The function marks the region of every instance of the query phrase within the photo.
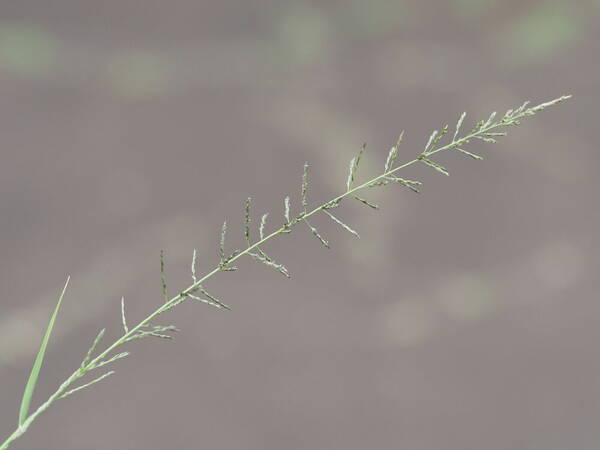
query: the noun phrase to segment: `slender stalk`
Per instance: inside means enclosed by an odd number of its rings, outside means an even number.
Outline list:
[[[435,148],[440,139],[447,131],[446,126],[442,133],[434,132],[424,151],[416,158],[397,167],[386,170],[381,174],[355,187],[351,186],[358,163],[358,158],[351,163],[351,172],[346,191],[307,212],[305,198],[307,181],[306,174],[307,168],[306,164],[303,186],[303,212],[293,219],[289,219],[289,200],[286,198],[286,223],[276,230],[254,243],[250,241],[246,230],[247,248],[234,254],[224,261],[222,256],[221,263],[198,279],[193,271],[194,282],[178,294],[167,301],[136,325],[125,329],[125,333],[94,358],[86,357],[81,366],[66,379],[51,396],[26,418],[23,422],[0,446],[0,450],[5,450],[18,438],[24,434],[37,417],[59,398],[69,394],[69,386],[102,363],[117,348],[135,338],[144,328],[148,327],[153,319],[193,295],[193,293],[202,288],[203,283],[219,272],[228,270],[229,265],[245,255],[252,255],[254,249],[262,253],[261,246],[278,235],[290,233],[291,228],[320,212],[336,206],[346,197],[354,197],[363,201],[354,194],[365,188],[387,183],[395,173],[416,163],[422,162],[435,168],[439,171],[447,174],[443,168],[429,159],[433,155],[447,150],[456,149],[471,156],[476,156],[459,148],[473,139],[481,139],[487,142],[495,141],[489,137],[503,134],[501,133],[490,133],[493,129],[519,124],[520,119],[534,114],[569,97],[566,96],[525,110],[526,104],[514,111],[510,110],[501,121],[493,122],[494,114],[485,122],[481,122],[468,134],[457,140],[457,135],[464,116],[460,119],[453,139],[449,144]],[[124,307],[122,303],[123,323],[125,323]],[[167,291],[163,277],[163,292]],[[88,356],[101,336],[99,335]],[[100,379],[110,375],[105,373]],[[388,157],[387,169],[390,158]]]

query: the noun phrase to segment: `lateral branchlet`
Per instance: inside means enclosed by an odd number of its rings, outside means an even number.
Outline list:
[[[308,192],[308,188],[309,180],[308,175],[309,167],[308,162],[305,162],[303,170],[302,182],[302,186],[301,191],[302,201],[303,213],[305,214],[307,213],[308,203],[307,198]]]
[[[332,220],[341,226],[349,232],[354,235],[358,238],[360,238],[359,234],[349,226],[329,212],[329,211],[325,209],[325,210],[322,211],[329,216]]]
[[[164,250],[160,250],[160,272],[161,276],[162,292],[165,303],[169,300],[167,288],[166,276],[165,271],[165,261]]]
[[[220,300],[214,296],[210,294],[201,286],[196,286],[194,289],[186,293],[186,295],[193,299],[210,305],[219,308],[230,310],[231,308]],[[193,294],[193,292],[200,292],[205,298],[198,296]]]
[[[121,314],[122,324],[124,331],[124,332],[126,335],[129,331],[129,327],[128,329],[125,311],[125,306],[124,297],[122,297],[121,302]]]
[[[354,198],[356,200],[373,209],[379,209],[379,207],[378,205],[373,203],[368,200],[361,197],[355,195]]]
[[[266,223],[269,213],[265,213],[261,218],[261,220],[259,228],[259,234],[260,240],[264,240],[265,234],[265,229]]]
[[[248,197],[245,204],[244,227],[245,232],[244,233],[245,239],[248,247],[252,246],[251,245],[250,227],[251,219],[251,215],[250,211],[251,207],[251,199],[252,198]]]
[[[329,249],[330,247],[328,241],[323,238],[315,227],[311,225],[309,221],[305,219],[303,219],[304,223],[308,226],[313,235],[320,241],[322,245]]]
[[[366,142],[362,147],[359,153],[356,157],[352,158],[349,165],[349,171],[346,186],[348,191],[350,191],[354,183],[361,158],[366,148]]]
[[[394,164],[397,158],[400,145],[403,139],[404,131],[402,131],[396,143],[390,150],[384,166],[384,172],[386,173],[390,171],[394,166]]]
[[[191,264],[191,274],[194,285],[195,284],[197,283],[196,270],[196,261],[197,253],[196,249],[193,249],[193,252]]]
[[[248,253],[252,258],[266,265],[275,269],[283,275],[290,279],[290,275],[288,269],[283,265],[276,262],[272,259],[263,251],[259,248],[257,248],[258,252],[257,253],[251,252]]]
[[[81,369],[85,368],[91,359],[93,353],[102,339],[105,333],[106,329],[102,329],[98,334],[94,340],[91,346],[88,350],[80,366]]]
[[[421,161],[427,165],[433,168],[437,171],[447,176],[449,176],[449,172],[444,167],[437,163],[426,157],[423,157],[419,159]]]

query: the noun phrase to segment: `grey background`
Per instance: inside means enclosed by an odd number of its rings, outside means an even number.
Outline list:
[[[487,157],[480,163],[453,153],[439,159],[451,170],[449,179],[425,168],[409,168],[404,176],[425,181],[421,196],[393,186],[371,196],[383,206],[379,213],[351,203],[338,213],[362,234],[360,241],[325,220],[314,220],[334,248],[326,252],[310,234],[299,230],[266,246],[292,272],[290,282],[262,265],[242,261],[240,271],[217,276],[206,285],[234,308],[230,313],[189,302],[178,308],[167,318],[183,330],[173,342],[144,340],[131,346],[132,357],[117,364],[115,377],[52,407],[13,448],[18,449],[269,449],[552,450],[596,448],[600,437],[600,385],[598,273],[598,115],[600,67],[599,1],[450,0],[446,1],[106,1],[22,1],[0,3],[0,435],[8,435],[15,428],[21,392],[48,318],[67,273],[73,276],[33,403],[43,400],[76,367],[94,336],[104,326],[113,340],[120,332],[119,299],[125,295],[130,321],[144,317],[161,302],[158,254],[165,248],[170,291],[188,286],[191,249],[198,248],[201,273],[216,263],[219,229],[224,217],[230,221],[230,248],[242,243],[243,200],[253,196],[257,214],[270,210],[273,226],[280,223],[283,197],[289,193],[298,208],[301,166],[308,159],[313,169],[311,201],[324,201],[343,190],[348,162],[365,140],[369,145],[362,176],[375,175],[401,129],[407,133],[399,158],[407,161],[419,152],[432,129],[455,120],[464,109],[475,120],[529,100],[544,101],[571,92],[575,99],[526,122],[495,146],[472,146]]]

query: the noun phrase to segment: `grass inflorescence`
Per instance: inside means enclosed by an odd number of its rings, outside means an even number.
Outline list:
[[[244,249],[237,249],[230,253],[226,252],[227,222],[223,222],[218,249],[219,261],[213,269],[202,276],[198,276],[196,269],[196,250],[192,251],[191,272],[192,283],[172,297],[168,296],[164,251],[160,252],[160,269],[163,304],[135,325],[131,325],[126,316],[125,298],[120,303],[123,334],[94,356],[104,337],[105,329],[99,332],[86,352],[79,366],[58,388],[52,395],[31,413],[30,406],[34,390],[37,383],[48,343],[68,282],[65,284],[49,323],[26,386],[18,416],[18,427],[0,446],[0,450],[5,450],[18,438],[24,434],[37,417],[58,400],[67,397],[109,377],[115,373],[112,369],[99,375],[98,370],[128,356],[129,351],[117,352],[123,345],[135,340],[151,337],[170,339],[177,328],[172,325],[158,325],[154,323],[164,313],[188,299],[196,300],[220,309],[231,309],[225,303],[204,288],[205,282],[220,272],[237,270],[233,263],[244,256],[248,256],[290,278],[290,273],[286,267],[267,255],[263,248],[265,244],[276,236],[289,233],[298,226],[305,226],[324,247],[330,248],[329,242],[308,219],[321,213],[353,235],[359,238],[359,233],[330,211],[337,208],[347,199],[354,200],[374,209],[380,208],[367,198],[358,195],[359,191],[385,186],[391,183],[398,184],[414,192],[419,192],[422,182],[398,177],[397,172],[411,165],[421,163],[447,176],[450,172],[433,158],[440,152],[454,150],[479,161],[481,156],[463,148],[474,140],[492,144],[507,133],[502,129],[520,124],[521,120],[571,97],[563,96],[530,108],[528,101],[515,109],[509,110],[499,118],[493,112],[487,119],[477,122],[471,130],[461,135],[466,114],[460,115],[448,143],[441,145],[450,131],[448,124],[431,134],[423,150],[413,159],[400,165],[396,165],[403,133],[389,151],[381,174],[358,185],[358,174],[361,160],[364,156],[365,145],[349,163],[345,190],[336,197],[310,209],[308,197],[310,183],[308,162],[304,165],[301,184],[300,213],[293,215],[290,197],[285,196],[283,212],[284,223],[271,232],[267,231],[269,213],[265,213],[261,216],[258,228],[258,238],[253,238],[252,225],[253,221],[252,200],[247,198],[244,208]]]

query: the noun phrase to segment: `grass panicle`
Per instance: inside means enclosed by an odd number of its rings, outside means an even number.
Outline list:
[[[461,135],[466,115],[462,113],[457,122],[451,139],[443,145],[449,130],[447,125],[431,134],[422,152],[410,161],[397,166],[398,150],[403,134],[389,152],[383,165],[384,171],[372,179],[357,185],[357,172],[365,147],[351,160],[344,192],[312,209],[308,209],[308,164],[304,165],[302,188],[302,212],[293,218],[291,214],[289,196],[284,199],[284,223],[274,231],[265,233],[267,214],[262,215],[258,231],[259,240],[252,242],[250,198],[246,201],[244,219],[244,236],[247,247],[243,250],[236,250],[226,257],[225,244],[227,222],[223,222],[219,248],[219,261],[214,268],[200,277],[196,272],[196,251],[193,252],[191,269],[192,275],[192,284],[170,299],[167,295],[164,254],[161,250],[161,280],[164,303],[135,325],[128,324],[125,315],[125,302],[121,298],[121,317],[124,334],[93,357],[104,335],[104,329],[97,335],[78,368],[64,381],[51,396],[30,413],[30,404],[50,337],[68,282],[65,285],[52,315],[28,380],[20,407],[18,425],[14,432],[0,445],[0,450],[5,450],[18,438],[25,433],[38,416],[45,411],[59,399],[68,397],[87,388],[112,375],[112,370],[77,387],[75,383],[94,370],[116,362],[128,356],[129,352],[114,352],[128,342],[147,337],[172,339],[172,333],[178,331],[173,325],[151,325],[157,317],[188,299],[193,299],[221,309],[230,309],[227,305],[204,289],[205,282],[222,271],[236,270],[230,264],[245,256],[249,257],[275,269],[287,277],[289,273],[286,268],[269,258],[262,249],[265,243],[278,236],[289,233],[302,221],[323,246],[329,248],[329,244],[308,220],[311,216],[323,212],[347,231],[358,237],[358,233],[339,219],[331,214],[330,210],[339,207],[344,198],[353,198],[374,209],[378,206],[359,196],[358,192],[367,188],[381,187],[393,182],[417,192],[420,182],[398,177],[396,172],[418,163],[422,163],[448,176],[448,171],[432,158],[436,154],[454,149],[474,159],[482,158],[464,148],[474,140],[483,143],[492,143],[506,134],[503,129],[520,124],[522,120],[571,97],[564,96],[532,107],[527,102],[515,109],[509,109],[500,119],[494,112],[487,119],[477,122],[470,132]]]

